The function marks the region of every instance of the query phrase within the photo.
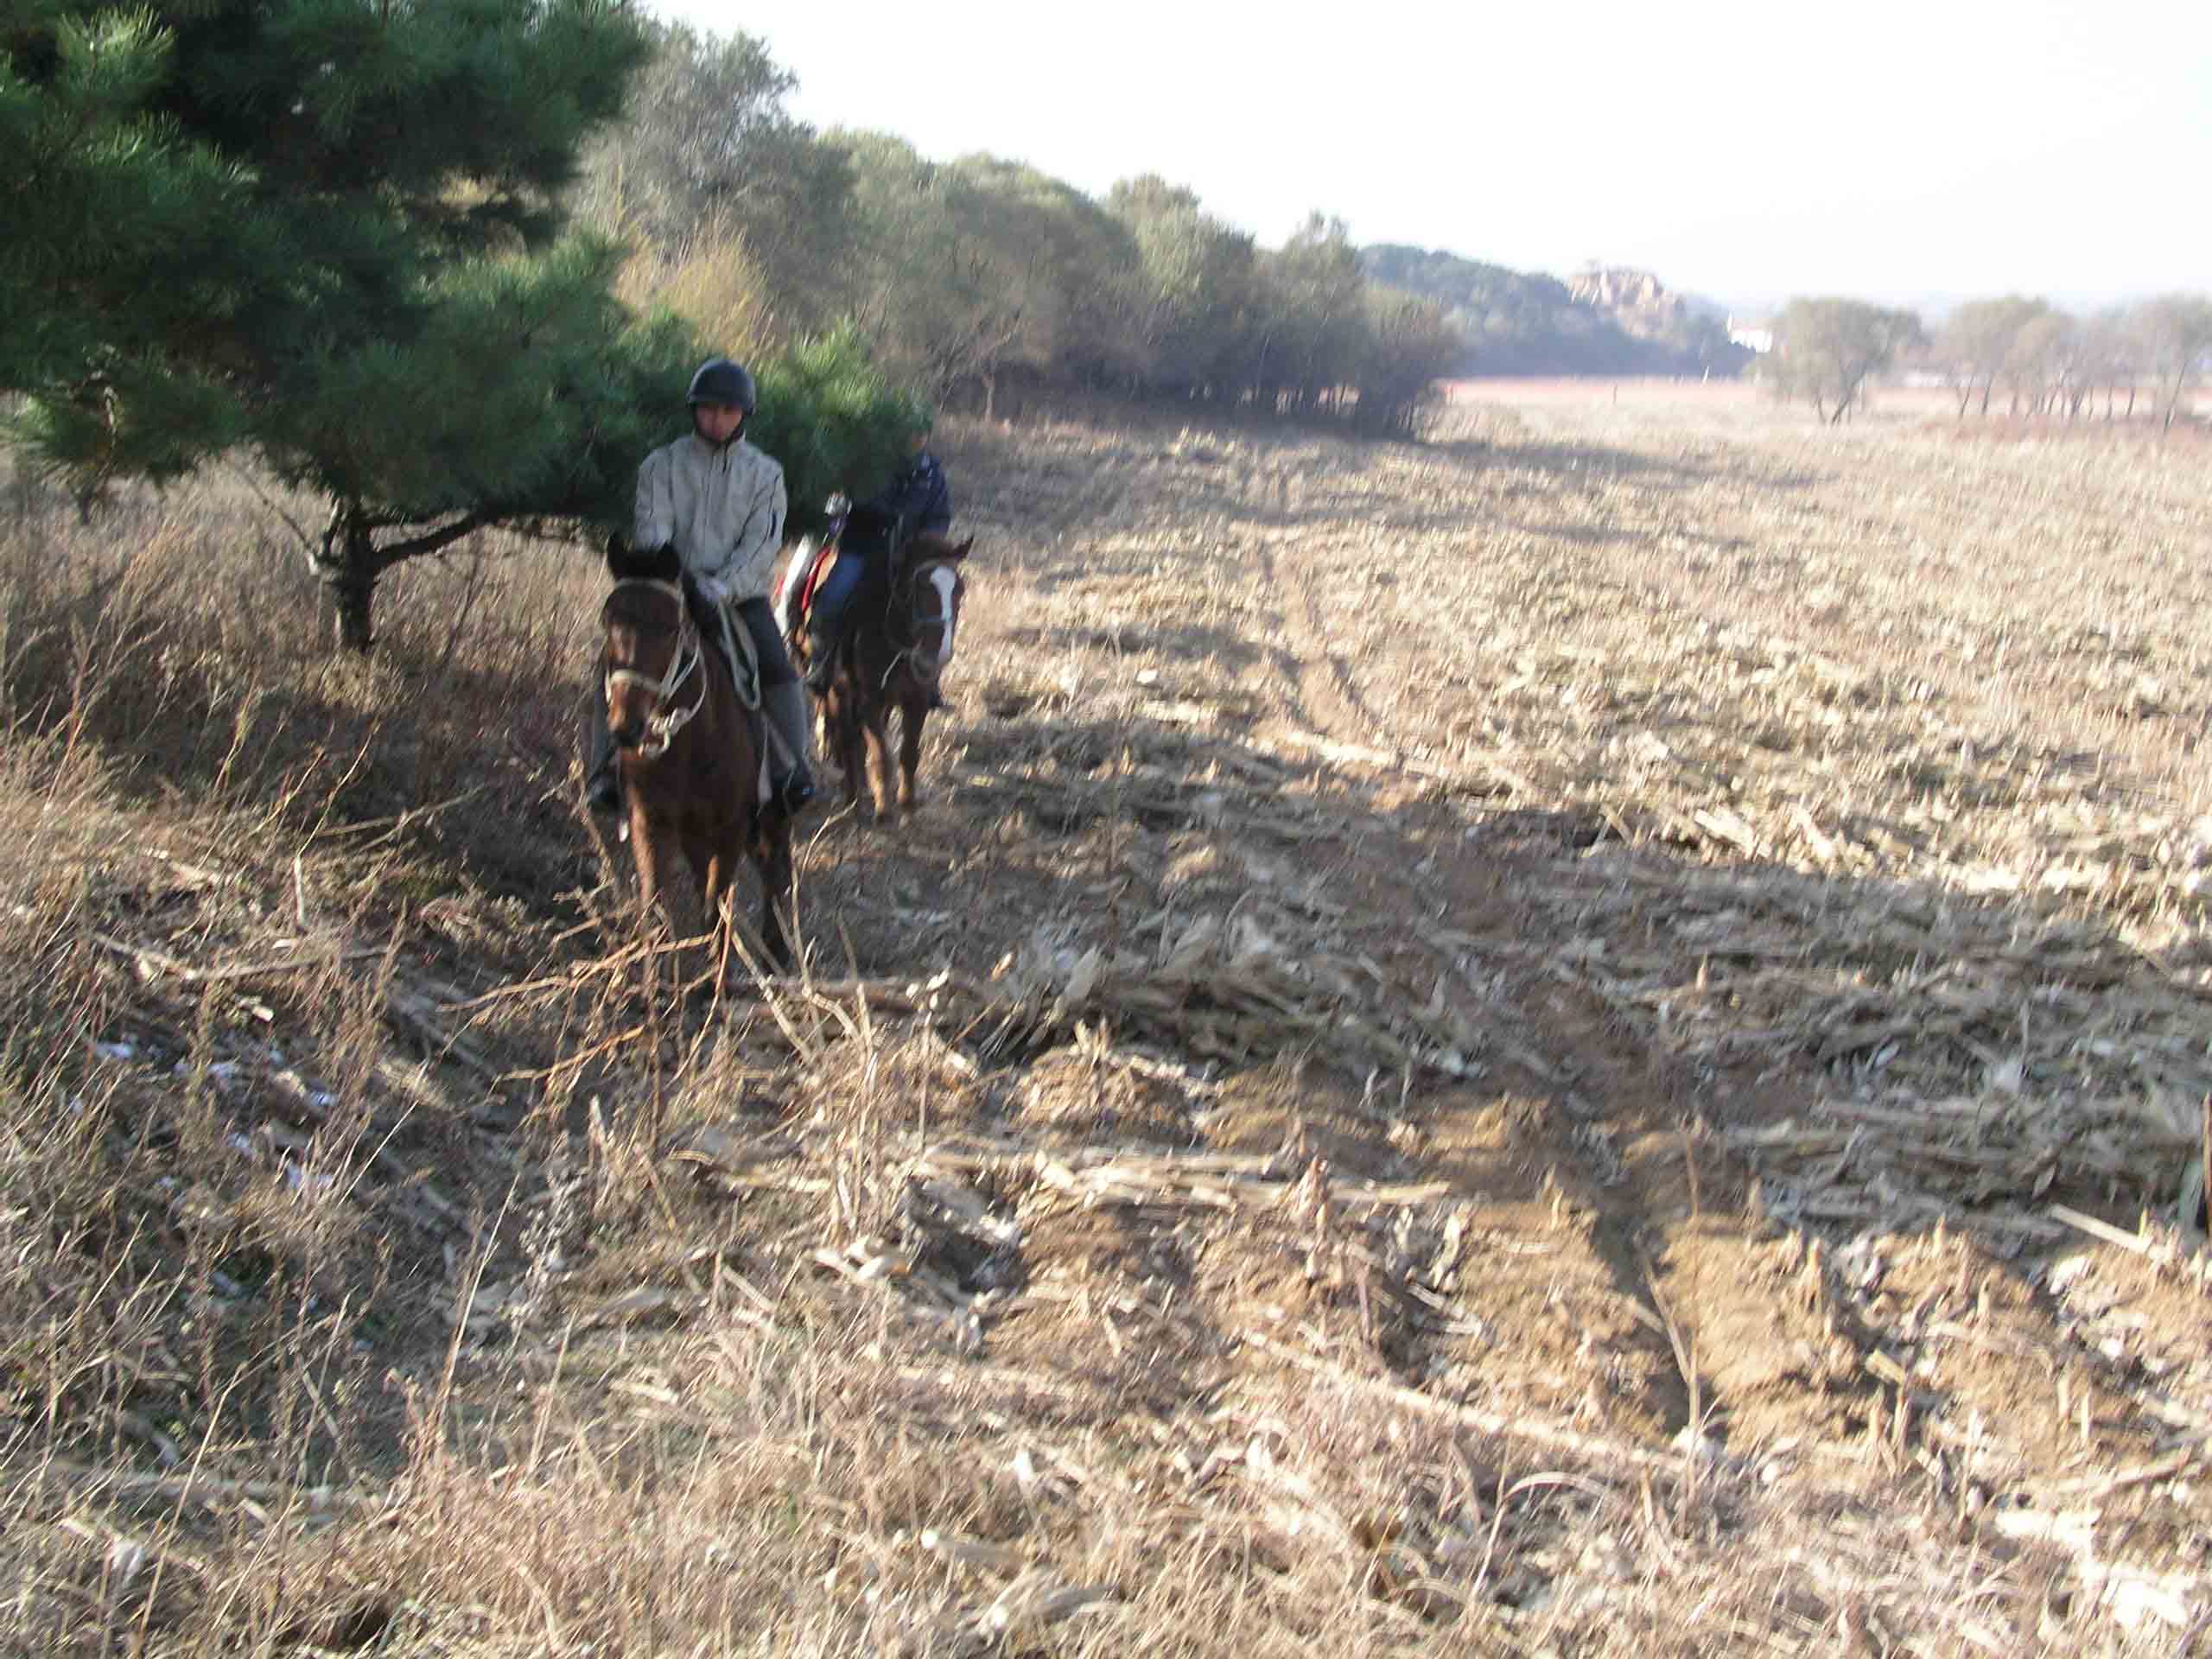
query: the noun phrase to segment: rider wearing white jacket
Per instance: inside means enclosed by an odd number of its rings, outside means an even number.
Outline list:
[[[646,550],[674,543],[685,569],[710,599],[733,604],[767,594],[772,564],[780,546],[788,512],[781,465],[740,436],[719,447],[696,432],[652,452],[640,467],[636,492],[634,545]]]
[[[790,811],[800,810],[816,792],[807,766],[808,705],[768,601],[772,566],[784,538],[787,515],[786,493],[781,465],[741,437],[758,400],[753,376],[726,357],[703,363],[693,378],[688,396],[694,431],[651,453],[640,467],[635,496],[634,545],[648,550],[672,545],[699,591],[744,624],[758,657],[762,707],[774,728],[771,768],[778,797]],[[587,797],[594,806],[610,810],[617,804],[612,747],[603,716],[596,726]]]

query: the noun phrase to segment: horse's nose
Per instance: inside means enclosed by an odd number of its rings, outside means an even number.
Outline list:
[[[643,741],[645,729],[642,721],[626,720],[613,725],[610,729],[613,739],[618,747],[626,750],[637,748]]]

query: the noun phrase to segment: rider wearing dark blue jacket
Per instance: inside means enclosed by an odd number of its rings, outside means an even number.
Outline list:
[[[952,513],[950,493],[942,465],[926,448],[927,429],[918,435],[911,462],[898,471],[885,489],[866,505],[903,520],[906,536],[925,533],[942,535],[949,532]]]
[[[896,468],[885,487],[855,510],[874,513],[895,526],[891,536],[894,548],[918,533],[946,534],[953,516],[950,493],[942,464],[926,448],[931,429],[925,424],[915,434],[911,458]],[[846,610],[863,576],[864,562],[855,547],[838,557],[813,594],[808,621],[810,641],[806,684],[818,695],[829,688]]]

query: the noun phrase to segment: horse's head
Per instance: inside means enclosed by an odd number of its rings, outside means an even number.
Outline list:
[[[637,550],[620,533],[611,533],[606,540],[605,555],[608,573],[617,583],[642,581],[678,583],[682,575],[681,560],[672,543],[652,550]]]
[[[680,582],[680,566],[672,550],[641,556],[610,537],[607,557],[617,584],[602,606],[603,666],[609,731],[617,747],[652,759],[666,749],[676,734],[704,706],[707,692],[701,639],[691,620]]]
[[[973,548],[973,537],[956,544],[939,534],[927,533],[916,537],[906,550],[914,667],[926,677],[940,671],[951,658],[964,582],[960,566]]]

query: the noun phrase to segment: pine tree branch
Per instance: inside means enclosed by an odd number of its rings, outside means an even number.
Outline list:
[[[281,519],[292,532],[301,547],[312,559],[317,538],[275,498],[247,468],[229,457],[225,457],[223,464],[256,495],[265,507]]]
[[[385,543],[376,548],[375,566],[379,573],[409,560],[433,554],[478,531],[496,524],[511,514],[503,507],[486,507],[475,510],[435,530],[399,542]]]

